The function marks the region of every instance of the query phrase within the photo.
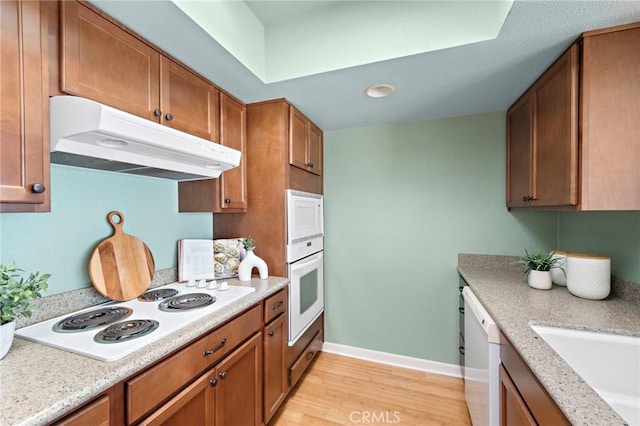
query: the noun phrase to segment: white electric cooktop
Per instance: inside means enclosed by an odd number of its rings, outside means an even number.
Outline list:
[[[175,296],[163,300],[143,301],[136,299],[124,302],[111,302],[64,315],[16,330],[16,335],[25,339],[83,355],[102,361],[114,361],[122,358],[230,304],[255,291],[252,287],[229,285],[227,290],[192,287],[182,283],[174,283],[149,290],[172,289],[178,292]],[[105,308],[122,307],[132,311],[129,315],[115,322],[93,328],[76,331],[54,331],[54,326],[65,319],[78,314],[101,310],[101,316]],[[100,342],[95,340],[96,335],[101,333],[109,335],[108,328],[124,330],[137,328],[139,324],[151,324],[148,334],[140,333],[140,337],[130,338],[115,337],[112,341]],[[166,311],[160,309],[160,304],[165,302],[165,308],[169,299],[198,304],[201,297],[209,301],[215,297],[214,303],[187,310],[170,309]],[[96,316],[88,313],[88,317]]]

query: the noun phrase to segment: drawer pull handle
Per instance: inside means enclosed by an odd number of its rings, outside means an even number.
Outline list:
[[[462,314],[466,313],[465,312],[464,307],[459,307],[459,312]]]
[[[209,350],[205,350],[203,353],[204,358],[205,357],[214,353],[223,348],[226,344],[226,338],[223,338],[218,346],[213,349]]]
[[[308,360],[310,360],[315,356],[315,352],[310,352],[306,355],[306,359]]]
[[[463,346],[459,346],[459,354],[461,355],[465,355],[465,348]]]
[[[272,310],[275,310],[281,307],[284,302],[284,300],[280,300],[280,301],[272,305]]]

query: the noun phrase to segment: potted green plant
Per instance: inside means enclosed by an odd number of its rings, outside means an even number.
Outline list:
[[[15,330],[16,319],[20,317],[30,317],[32,313],[31,300],[42,296],[41,292],[46,291],[48,287],[48,280],[51,274],[30,273],[26,279],[20,275],[24,270],[18,269],[16,265],[5,265],[0,262],[0,359],[4,358],[11,346]]]
[[[538,289],[551,289],[552,285],[551,272],[550,273],[551,268],[556,267],[560,261],[559,257],[554,257],[554,252],[539,251],[530,253],[525,249],[525,254],[519,259],[519,263],[525,266],[525,273],[527,276],[529,286]]]
[[[255,247],[255,240],[250,236],[252,235],[248,235],[247,237],[242,239],[242,243],[245,249],[245,250],[250,251],[254,249]]]

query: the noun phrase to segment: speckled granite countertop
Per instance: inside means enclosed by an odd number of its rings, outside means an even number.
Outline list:
[[[530,323],[618,334],[640,336],[640,305],[615,297],[599,301],[586,300],[571,295],[565,287],[554,285],[550,291],[531,289],[527,284],[521,267],[513,267],[515,258],[498,256],[459,255],[458,271],[467,282],[474,293],[515,347],[567,418],[575,425],[624,425],[624,421],[587,383],[570,368],[568,364],[529,327]]]
[[[77,407],[103,391],[136,373],[187,343],[208,332],[217,326],[286,286],[289,282],[287,278],[269,277],[266,281],[255,278],[246,283],[231,279],[227,280],[230,285],[251,285],[257,290],[234,303],[120,360],[112,362],[103,362],[32,342],[16,337],[8,354],[0,363],[0,425],[6,426],[29,425],[41,425],[53,420]]]

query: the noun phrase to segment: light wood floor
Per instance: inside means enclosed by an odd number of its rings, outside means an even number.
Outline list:
[[[269,426],[310,425],[350,425],[385,424],[427,426],[431,425],[464,426],[471,425],[466,405],[462,379],[384,365],[321,352],[285,403],[271,421]]]

